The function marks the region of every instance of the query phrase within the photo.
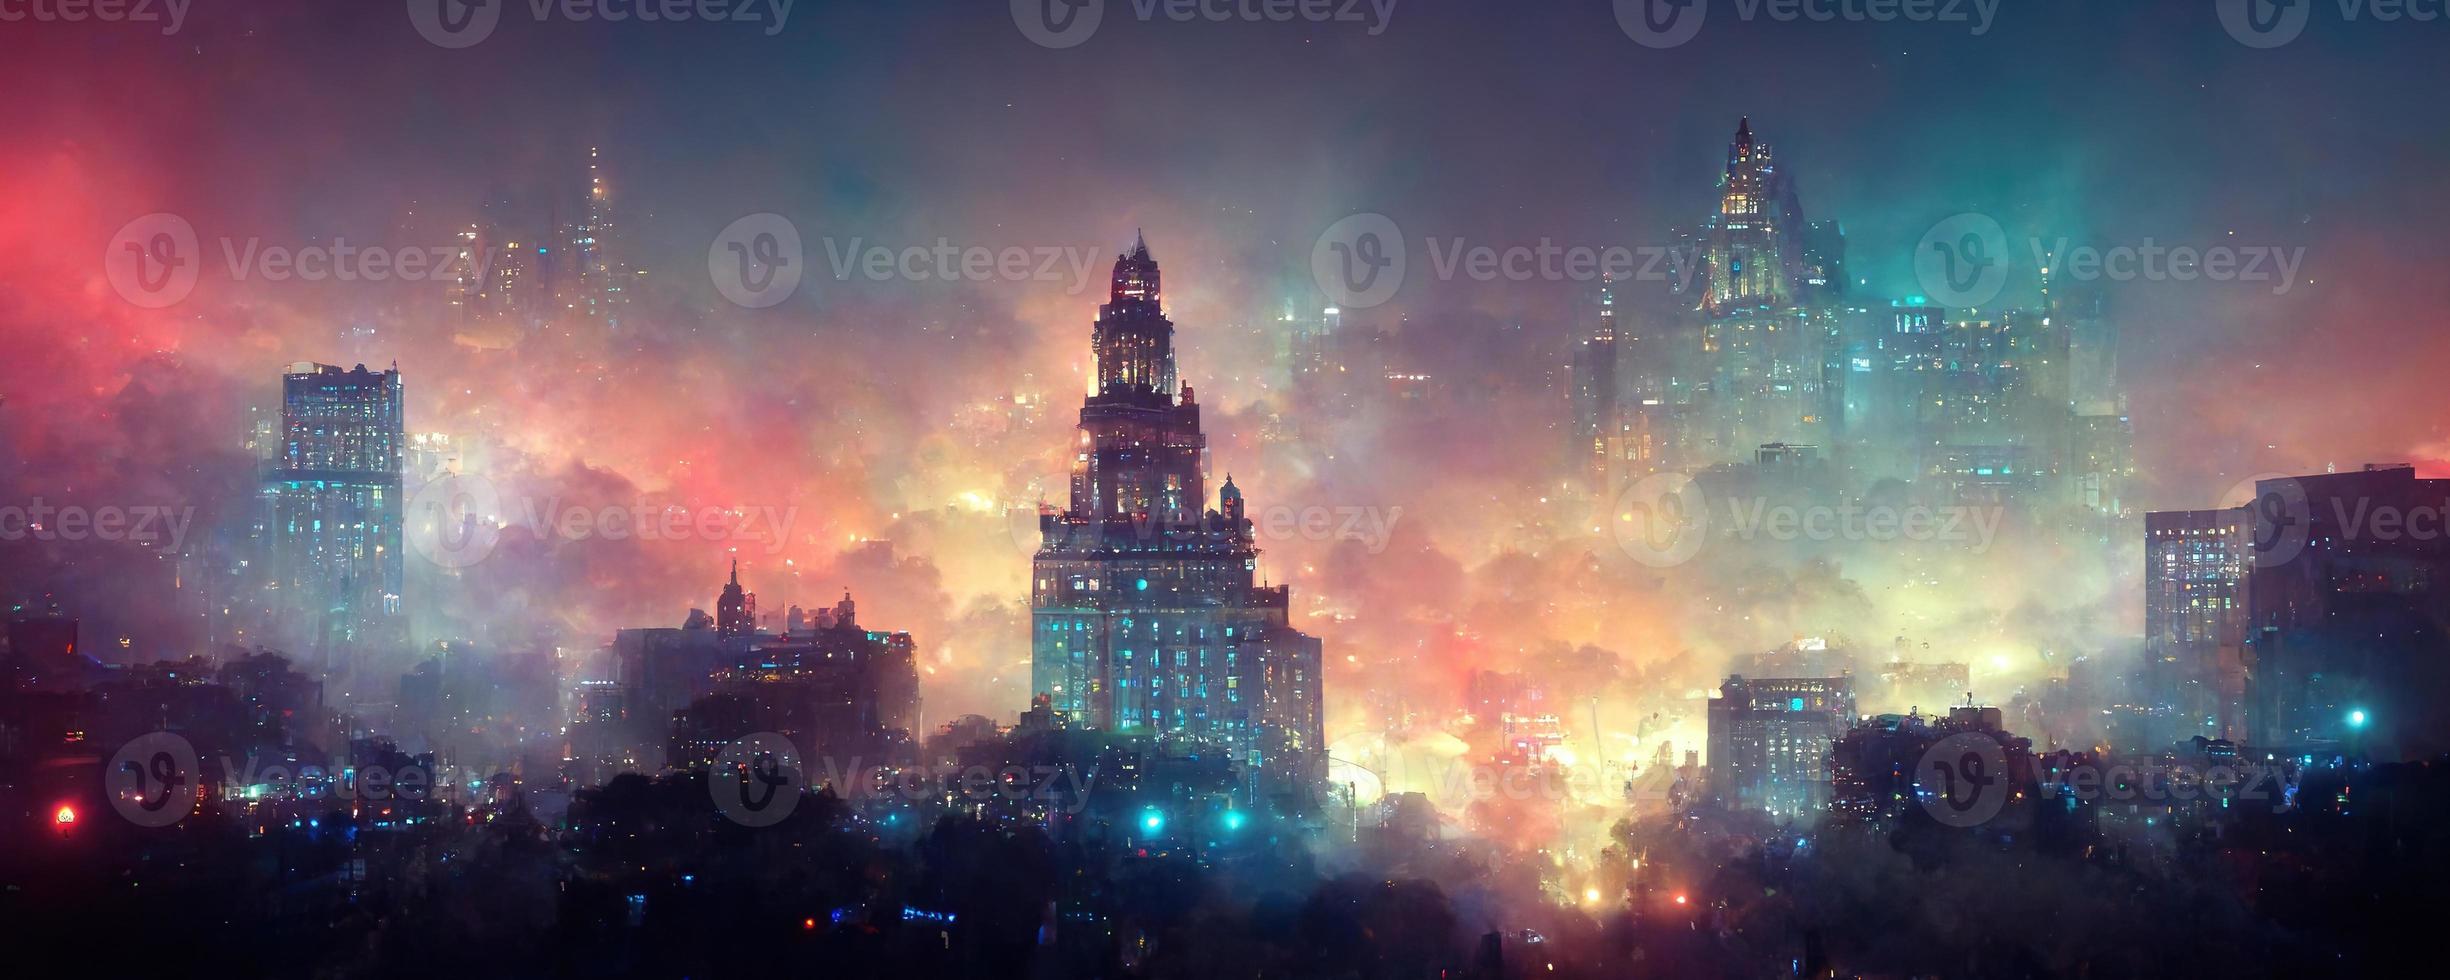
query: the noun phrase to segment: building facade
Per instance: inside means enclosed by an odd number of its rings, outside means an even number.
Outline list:
[[[378,372],[302,362],[291,366],[283,378],[282,431],[279,449],[266,474],[265,568],[283,639],[308,653],[308,661],[328,670],[344,668],[355,652],[405,642],[402,475],[405,453],[401,380],[396,369]]]
[[[1852,677],[1750,679],[1733,674],[1721,685],[1721,696],[1708,702],[1706,760],[1709,767],[1709,797],[1722,807],[1760,808],[1782,817],[1793,817],[1823,810],[1831,800],[1830,762],[1833,745],[1856,722]]]
[[[2450,750],[2450,721],[2438,708],[2450,691],[2450,666],[2439,654],[2450,638],[2450,531],[2443,523],[2450,506],[2450,479],[2418,479],[2410,466],[2374,465],[2360,470],[2258,481],[2250,504],[2252,561],[2246,586],[2248,696],[2253,741],[2270,747],[2333,743],[2384,757],[2424,757]]]
[[[2253,563],[2251,514],[2243,507],[2215,510],[2147,513],[2145,521],[2145,684],[2153,707],[2165,708],[2177,722],[2161,741],[2177,742],[2199,735],[2214,739],[2244,738],[2244,642],[2248,578]]]
[[[1242,493],[1228,476],[1209,509],[1205,478],[1207,450],[1193,389],[1178,383],[1171,324],[1162,311],[1159,268],[1142,241],[1116,260],[1109,295],[1092,330],[1097,385],[1081,410],[1068,508],[1040,515],[1041,544],[1033,563],[1033,686],[1071,723],[1126,733],[1149,733],[1186,746],[1210,746],[1283,787],[1306,786],[1324,774],[1319,642],[1288,623],[1288,589],[1255,582],[1258,552]]]

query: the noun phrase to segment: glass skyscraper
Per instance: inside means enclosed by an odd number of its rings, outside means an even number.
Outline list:
[[[405,637],[401,608],[404,572],[402,553],[402,475],[406,446],[398,370],[377,371],[301,362],[290,366],[283,379],[282,428],[278,451],[267,472],[266,566],[282,638],[328,670],[344,670],[351,655],[370,647],[401,642]]]

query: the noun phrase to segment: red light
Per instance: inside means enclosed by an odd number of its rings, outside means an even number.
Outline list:
[[[1687,896],[1683,894],[1677,894],[1674,899],[1675,903],[1679,905],[1683,905],[1687,904]]]
[[[803,918],[802,926],[805,931],[813,931],[816,927],[816,921],[813,917]]]
[[[56,810],[54,818],[55,824],[63,828],[76,823],[77,815],[72,806],[62,805]]]

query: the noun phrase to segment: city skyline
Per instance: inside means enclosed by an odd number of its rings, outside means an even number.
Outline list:
[[[2386,4],[1622,1],[1555,6],[1245,0],[1024,0],[979,6],[767,0],[0,4],[0,402],[0,838],[0,908],[43,931],[141,918],[219,968],[258,974],[728,975],[743,967],[704,936],[862,975],[1800,976],[2310,973],[2388,963],[2437,871],[2450,636],[2450,280],[2431,273],[2450,219],[2441,12]]]

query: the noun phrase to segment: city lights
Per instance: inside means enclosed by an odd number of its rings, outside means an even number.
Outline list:
[[[650,0],[221,4],[0,0],[0,798],[0,884],[10,928],[93,974],[129,968],[131,926],[173,948],[177,975],[1469,977],[2389,976],[2428,960],[2450,787],[2450,373],[2450,108],[2439,1],[2047,4],[1638,0],[1564,5],[1168,0],[846,5]]]

